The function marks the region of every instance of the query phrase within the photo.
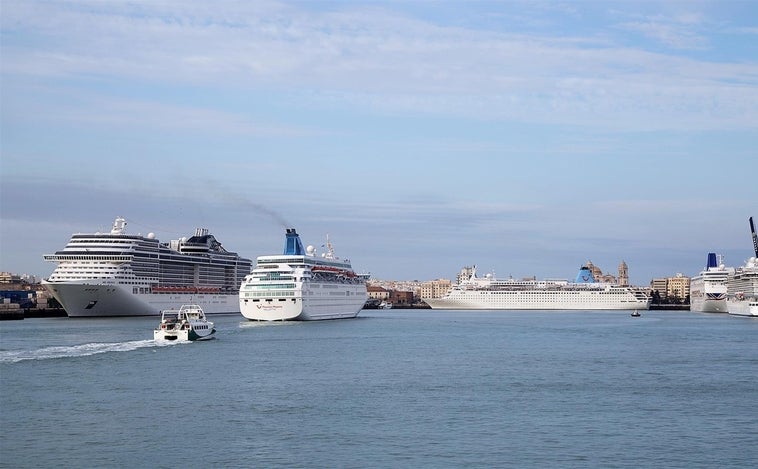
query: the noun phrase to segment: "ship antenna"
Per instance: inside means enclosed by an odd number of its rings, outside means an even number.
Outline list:
[[[752,217],[749,217],[749,221],[754,248],[755,256],[758,257],[758,235],[756,235],[756,232]]]
[[[329,259],[334,259],[334,250],[332,245],[329,239],[329,234],[327,234],[326,237],[326,244],[325,246],[327,250],[326,256],[325,257]]]

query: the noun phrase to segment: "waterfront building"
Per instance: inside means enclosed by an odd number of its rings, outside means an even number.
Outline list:
[[[16,274],[9,272],[0,272],[0,284],[35,284],[39,283],[39,279],[33,275],[23,274]]]
[[[371,299],[383,301],[388,300],[390,296],[390,290],[380,286],[371,285],[367,285],[367,290],[368,298]]]
[[[396,306],[409,306],[415,303],[415,296],[414,291],[392,290],[390,293],[389,301]]]
[[[655,278],[651,280],[650,285],[651,292],[656,292],[662,297],[666,297],[667,287],[667,278]]]
[[[655,278],[651,280],[650,285],[651,292],[657,291],[661,299],[677,299],[684,301],[688,299],[690,294],[690,278],[685,276],[681,273],[677,273],[676,276],[664,278]]]
[[[674,277],[669,278],[667,284],[667,298],[677,298],[681,300],[688,299],[690,294],[690,278],[678,272]]]
[[[421,283],[419,291],[419,299],[439,298],[445,295],[449,291],[452,286],[452,282],[448,279],[439,279]]]

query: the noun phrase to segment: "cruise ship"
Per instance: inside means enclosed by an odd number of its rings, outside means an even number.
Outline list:
[[[319,257],[314,247],[309,245],[305,250],[295,229],[287,229],[283,255],[258,256],[255,268],[244,280],[239,292],[239,303],[241,314],[249,320],[267,321],[339,319],[356,317],[367,301],[366,276],[354,273],[349,259],[341,259],[335,256],[333,248],[327,236],[326,251]]]
[[[511,310],[643,310],[649,309],[650,297],[643,291],[613,284],[596,282],[592,272],[587,266],[582,266],[579,271],[575,281],[561,280],[516,280],[512,279],[498,280],[492,273],[478,279],[475,266],[469,278],[460,282],[452,288],[444,297],[424,300],[432,309],[478,309]]]
[[[719,257],[716,253],[709,253],[707,259],[707,266],[696,276],[691,278],[690,293],[690,310],[693,311],[717,313],[727,313],[727,283],[729,276],[734,273],[734,269],[726,268]]]
[[[743,266],[736,269],[728,281],[727,288],[727,306],[729,314],[743,316],[747,316],[758,317],[758,239],[752,217],[750,217],[749,221],[754,248],[755,257],[749,258]]]
[[[45,260],[59,264],[48,278],[42,282],[71,317],[132,316],[158,316],[163,309],[173,308],[183,304],[195,304],[200,306],[206,314],[239,313],[237,297],[239,286],[246,275],[251,271],[252,261],[227,250],[204,228],[197,228],[193,236],[161,244],[152,232],[145,236],[126,233],[126,219],[117,216],[109,233],[74,234],[63,250],[44,256]]]

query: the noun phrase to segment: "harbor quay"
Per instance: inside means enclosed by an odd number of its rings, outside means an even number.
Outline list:
[[[466,266],[461,269],[454,280],[442,278],[426,281],[410,281],[384,280],[369,278],[366,283],[367,297],[363,309],[428,309],[433,308],[429,303],[444,296],[455,286],[477,275],[474,266]],[[0,277],[0,320],[46,317],[66,317],[67,313],[41,282],[4,272]],[[627,265],[623,261],[619,266],[618,276],[605,274],[589,260],[579,273],[590,276],[596,281],[615,286],[623,286],[644,294],[650,298],[649,308],[640,308],[645,309],[668,311],[681,311],[690,309],[690,278],[680,273],[667,278],[652,279],[648,287],[628,287]],[[512,281],[531,285],[538,281],[533,276]],[[561,309],[561,305],[557,304],[548,309]],[[512,278],[504,281],[504,285],[510,284]],[[490,274],[480,277],[484,279],[491,278]]]
[[[15,283],[5,283],[0,286],[0,320],[21,320],[27,318],[60,317],[67,317],[65,310],[52,298],[41,284],[32,284],[17,282]]]
[[[494,271],[477,273],[476,265],[463,266],[453,280],[442,278],[425,281],[379,280],[366,273],[355,272],[347,259],[337,258],[327,234],[326,251],[317,256],[315,245],[305,246],[294,228],[286,228],[284,253],[260,256],[254,261],[225,248],[207,228],[196,228],[194,234],[161,243],[154,233],[128,233],[126,218],[117,216],[110,232],[74,233],[64,248],[43,256],[44,260],[57,264],[51,274],[38,282],[29,277],[0,272],[0,289],[3,302],[17,305],[5,309],[29,312],[26,316],[59,314],[56,309],[64,306],[68,317],[129,316],[150,316],[176,304],[198,303],[209,314],[241,312],[249,320],[316,319],[332,319],[343,314],[353,316],[361,309],[414,309],[605,310],[645,310],[651,308],[679,310],[690,304],[690,278],[680,273],[668,278],[652,279],[649,286],[630,285],[628,265],[622,259],[615,273],[605,272],[588,260],[571,279],[524,277],[497,278]],[[350,306],[342,313],[336,312],[334,298]],[[17,311],[7,316],[19,317]]]

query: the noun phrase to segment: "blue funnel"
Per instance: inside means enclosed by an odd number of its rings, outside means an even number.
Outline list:
[[[717,258],[716,254],[714,253],[708,253],[708,257],[707,268],[713,268],[718,267]]]
[[[302,244],[298,234],[297,234],[294,228],[286,229],[286,239],[284,251],[284,255],[305,255],[305,251]]]
[[[594,283],[595,281],[593,274],[587,266],[582,266],[579,271],[576,278],[575,283]]]

